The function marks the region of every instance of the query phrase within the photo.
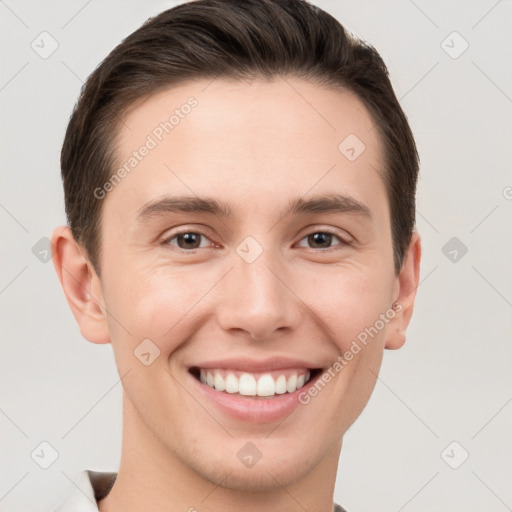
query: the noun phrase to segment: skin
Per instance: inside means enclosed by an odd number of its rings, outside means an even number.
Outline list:
[[[335,91],[294,78],[280,78],[270,82],[200,81],[170,88],[132,106],[121,129],[116,154],[120,165],[142,144],[151,130],[194,95],[199,105],[103,199],[101,280],[66,226],[57,227],[52,235],[54,265],[82,335],[92,343],[111,343],[123,388],[123,423],[122,456],[117,480],[110,494],[100,502],[100,511],[184,511],[194,506],[198,511],[331,511],[337,468],[344,433],[360,414],[373,391],[384,350],[401,348],[413,309],[420,268],[421,248],[419,233],[415,230],[398,277],[394,271],[389,207],[382,177],[384,166],[381,141],[368,112],[356,96],[346,91]],[[298,407],[283,421],[259,424],[234,420],[189,387],[188,367],[199,361],[236,357],[290,356],[310,361],[312,367],[327,368],[350,347],[352,340],[390,308],[395,300],[403,307],[309,404]],[[226,219],[202,213],[167,213],[142,224],[135,220],[141,206],[165,194],[208,196],[230,204],[235,216]],[[291,198],[335,192],[351,196],[371,209],[371,220],[354,213],[279,215]],[[351,163],[337,148],[349,133],[357,134],[367,149]],[[133,350],[147,337],[160,348],[160,356],[148,367],[134,357]],[[196,251],[163,240],[180,231],[205,233]],[[264,248],[262,254],[250,265],[235,250],[250,235]],[[247,469],[235,455],[250,440],[263,454],[255,466]],[[336,232],[331,241],[317,247],[306,235],[322,232],[322,228]]]

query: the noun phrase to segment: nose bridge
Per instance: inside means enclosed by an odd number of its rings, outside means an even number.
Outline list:
[[[277,253],[269,248],[265,248],[257,241],[249,237],[236,248],[233,260],[233,268],[229,275],[223,298],[218,310],[219,322],[224,329],[242,329],[248,333],[254,338],[263,338],[270,337],[276,330],[284,328],[294,328],[300,316],[299,307],[296,298],[286,286],[286,273]]]

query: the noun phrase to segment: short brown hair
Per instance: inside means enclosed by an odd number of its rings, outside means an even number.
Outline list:
[[[385,151],[385,180],[390,209],[395,273],[399,273],[415,224],[415,197],[419,166],[419,157],[408,121],[394,93],[385,64],[374,48],[351,34],[331,15],[304,0],[194,0],[171,8],[148,20],[114,49],[91,74],[84,85],[67,127],[61,155],[61,165],[67,219],[75,240],[83,246],[96,271],[100,276],[101,226],[102,201],[93,196],[93,191],[104,184],[114,173],[116,140],[120,119],[130,104],[166,88],[192,80],[213,78],[248,79],[293,76],[337,89],[342,88],[354,92],[365,105],[377,126]]]

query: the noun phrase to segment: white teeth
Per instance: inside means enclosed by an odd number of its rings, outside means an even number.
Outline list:
[[[286,379],[284,375],[282,375],[278,377],[278,378],[275,382],[275,393],[278,394],[282,394],[286,393],[287,383]]]
[[[297,375],[295,374],[291,376],[290,376],[287,381],[287,391],[290,393],[294,392],[297,388]]]
[[[226,392],[231,393],[238,393],[239,391],[239,382],[235,375],[231,373],[228,373],[225,383]]]
[[[275,384],[274,380],[270,374],[262,375],[258,381],[257,388],[257,392],[258,396],[273,396],[275,393]]]
[[[214,386],[217,391],[224,391],[226,387],[225,382],[223,378],[217,370],[214,375]]]
[[[243,372],[238,379],[234,373],[228,372],[225,379],[219,370],[208,370],[200,369],[200,381],[212,388],[220,392],[224,391],[231,394],[238,393],[245,396],[255,396],[266,397],[283,394],[287,392],[292,393],[301,388],[310,380],[310,372],[298,376],[296,372],[292,374],[287,379],[285,375],[281,375],[275,379],[269,373],[261,375],[258,379],[250,373]]]
[[[241,395],[254,396],[256,395],[256,380],[251,374],[245,373],[240,376],[239,382],[239,392]]]

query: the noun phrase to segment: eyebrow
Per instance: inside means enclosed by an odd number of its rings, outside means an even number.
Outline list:
[[[137,222],[142,223],[153,217],[168,213],[201,213],[226,218],[233,218],[233,209],[227,204],[210,197],[186,196],[165,196],[147,203],[140,208],[136,218]],[[290,214],[319,213],[343,213],[356,214],[371,220],[372,214],[370,208],[350,196],[338,194],[317,195],[310,198],[297,197],[290,200],[287,206],[281,214],[280,218]]]

